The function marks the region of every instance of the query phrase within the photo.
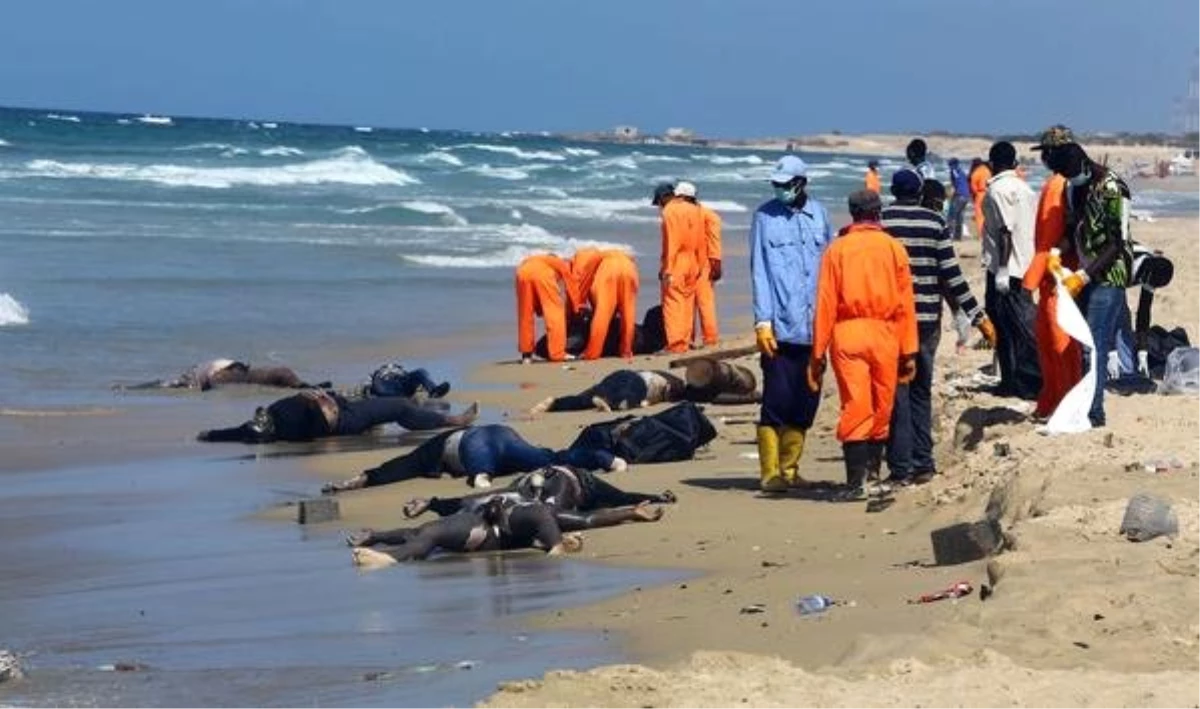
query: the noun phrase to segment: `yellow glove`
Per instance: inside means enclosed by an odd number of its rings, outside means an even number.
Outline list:
[[[917,372],[916,354],[909,354],[907,355],[902,355],[899,363],[898,380],[898,384],[909,384],[914,380]]]
[[[1057,249],[1051,249],[1047,258],[1047,269],[1053,274],[1061,278],[1062,276],[1062,265],[1061,252]]]
[[[774,357],[778,350],[778,344],[774,336],[772,327],[770,323],[762,323],[755,328],[756,342],[759,352],[768,357]]]
[[[1063,280],[1063,284],[1072,298],[1077,298],[1089,281],[1087,274],[1082,269],[1069,275]]]
[[[807,384],[810,390],[814,393],[819,392],[825,368],[825,364],[822,359],[812,358],[809,363],[806,374]]]
[[[993,349],[996,347],[997,337],[995,327],[988,317],[984,315],[977,327],[984,338]]]

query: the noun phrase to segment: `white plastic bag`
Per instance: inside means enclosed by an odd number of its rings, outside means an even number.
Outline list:
[[[1089,366],[1086,374],[1063,398],[1048,421],[1040,431],[1047,434],[1078,433],[1092,429],[1088,414],[1094,397],[1097,381],[1097,361],[1093,339],[1086,320],[1068,291],[1063,285],[1060,276],[1055,273],[1057,298],[1056,316],[1057,324],[1072,338],[1086,348],[1089,355]]]
[[[1160,393],[1167,394],[1195,394],[1200,392],[1200,350],[1194,347],[1190,348],[1177,347],[1168,354],[1162,383],[1160,387]]]

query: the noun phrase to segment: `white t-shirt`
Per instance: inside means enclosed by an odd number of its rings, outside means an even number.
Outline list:
[[[1003,264],[998,263],[999,245],[1005,229],[1011,242],[1007,264],[1009,278],[1022,278],[1030,265],[1035,252],[1035,236],[1037,196],[1030,186],[1012,170],[1006,170],[989,179],[983,202],[984,221],[982,245],[984,266],[990,274],[995,274]]]

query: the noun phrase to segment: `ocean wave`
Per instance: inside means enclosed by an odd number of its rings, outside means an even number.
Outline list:
[[[29,314],[27,308],[8,293],[0,293],[0,326],[21,325],[29,324]]]
[[[81,119],[77,116],[68,114],[62,114],[50,113],[45,115],[45,118],[58,121],[74,123],[80,123]]]
[[[506,154],[522,160],[534,160],[565,161],[565,157],[555,152],[545,151],[526,151],[514,146],[474,143],[467,143],[453,146],[449,149],[470,149],[488,152]]]
[[[260,150],[258,154],[264,157],[291,157],[304,155],[304,151],[290,146],[278,145]]]
[[[467,167],[467,171],[487,177],[512,181],[524,180],[529,178],[529,173],[522,169],[511,167],[493,167],[487,163],[479,166]]]
[[[646,154],[639,152],[633,152],[633,158],[639,162],[663,162],[678,163],[687,162],[687,160],[681,157],[657,154]]]
[[[3,139],[0,139],[0,147],[6,147],[11,145],[11,143]]]
[[[558,187],[540,186],[532,186],[526,189],[529,193],[540,194],[563,199],[567,199],[571,197],[566,191]]]
[[[149,125],[172,126],[173,122],[172,118],[165,116],[161,116],[146,114],[144,114],[133,119],[142,124]]]
[[[356,132],[363,133],[372,133],[374,129],[368,126],[355,126],[354,129]]]
[[[311,185],[328,183],[358,185],[403,185],[419,184],[419,180],[401,171],[377,162],[360,148],[353,146],[338,151],[330,158],[270,167],[201,167],[186,165],[162,164],[141,165],[126,163],[75,163],[41,159],[26,163],[24,172],[0,172],[0,178],[28,178],[95,179],[151,182],[174,187],[195,187],[221,189],[242,185],[270,187],[277,186]]]
[[[346,209],[339,209],[333,210],[339,213],[348,215],[373,214],[395,210],[399,210],[440,217],[447,224],[458,226],[468,226],[470,222],[449,206],[436,202],[415,200]]]
[[[762,158],[756,155],[734,156],[711,154],[694,154],[690,156],[693,160],[706,161],[716,165],[731,165],[735,164],[758,165],[763,165],[766,161]]]
[[[600,156],[600,151],[588,148],[565,147],[564,151],[567,155],[575,157],[591,157]]]
[[[607,158],[590,161],[588,167],[597,169],[610,168],[617,168],[625,170],[638,170],[639,166],[632,156],[621,156],[619,157]]]
[[[464,162],[456,156],[450,153],[440,150],[435,150],[417,157],[417,163],[424,163],[439,162],[457,167],[463,166]]]
[[[567,239],[546,235],[550,237],[543,244],[517,245],[509,245],[499,250],[482,253],[460,254],[404,254],[401,258],[412,263],[435,268],[466,269],[501,268],[514,268],[527,257],[538,254],[555,253],[568,257],[581,248],[587,247],[625,250],[631,254],[635,252],[630,245],[589,240]]]

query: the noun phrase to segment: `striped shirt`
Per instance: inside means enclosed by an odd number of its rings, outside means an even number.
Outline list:
[[[883,228],[906,247],[911,269],[918,325],[939,323],[942,309],[941,304],[943,297],[952,298],[976,325],[981,318],[982,312],[961,272],[945,220],[941,214],[915,204],[895,203],[883,209],[881,219]]]

